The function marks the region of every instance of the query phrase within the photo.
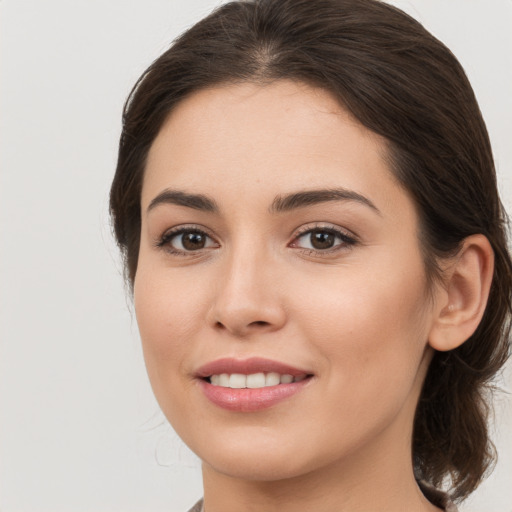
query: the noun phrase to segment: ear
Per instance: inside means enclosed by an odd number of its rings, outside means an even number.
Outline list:
[[[483,316],[487,303],[494,270],[494,253],[488,240],[484,235],[479,234],[468,237],[464,240],[462,249],[454,259],[450,261],[444,272],[445,277],[443,292],[437,295],[434,317],[429,336],[429,343],[431,347],[439,351],[448,351],[458,347],[468,339],[476,330]]]

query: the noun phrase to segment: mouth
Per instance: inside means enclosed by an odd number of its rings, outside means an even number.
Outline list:
[[[278,362],[259,358],[252,358],[247,360],[221,359],[205,365],[199,369],[196,376],[199,381],[201,389],[208,400],[221,408],[241,412],[252,412],[271,407],[301,391],[314,377],[313,373]]]
[[[307,378],[310,375],[304,374],[295,377],[290,374],[280,374],[276,372],[272,372],[266,373],[260,372],[247,375],[239,373],[228,374],[228,373],[215,374],[205,379],[212,385],[217,386],[234,389],[255,389],[299,382]]]

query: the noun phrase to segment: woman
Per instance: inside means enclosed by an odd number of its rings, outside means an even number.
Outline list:
[[[461,66],[447,49],[414,20],[397,9],[375,0],[255,0],[225,4],[181,36],[141,77],[127,102],[111,205],[116,237],[125,257],[149,376],[159,405],[177,432],[203,462],[204,498],[194,509],[210,512],[250,510],[451,511],[478,486],[493,457],[486,426],[488,384],[509,355],[512,267],[504,230],[506,216],[499,199],[488,136],[473,93]],[[447,476],[451,478],[450,496],[436,490]]]

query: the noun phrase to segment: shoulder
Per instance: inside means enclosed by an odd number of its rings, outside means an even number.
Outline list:
[[[203,501],[202,499],[198,501],[188,512],[204,512],[203,509]],[[449,512],[451,512],[450,510]]]
[[[458,512],[457,508],[453,502],[449,498],[447,494],[435,488],[424,482],[419,482],[419,485],[422,491],[429,501],[430,501],[437,506],[442,507],[445,512]],[[187,512],[204,512],[203,505],[203,500],[201,499]]]

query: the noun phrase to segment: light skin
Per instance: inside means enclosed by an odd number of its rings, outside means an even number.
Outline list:
[[[411,458],[411,441],[414,412],[433,350],[449,350],[463,343],[477,327],[485,307],[492,271],[492,252],[486,239],[478,234],[467,239],[459,256],[443,263],[444,281],[429,288],[419,241],[418,215],[411,197],[398,185],[386,163],[386,142],[359,124],[327,92],[287,80],[261,86],[251,83],[217,87],[195,93],[179,104],[166,121],[149,152],[141,199],[142,224],[139,260],[134,286],[134,300],[147,369],[156,398],[173,427],[203,462],[206,512],[314,510],[318,512],[429,511],[439,510],[424,498],[414,479]],[[306,369],[313,376],[300,392],[271,407],[253,412],[228,411],[209,401],[201,390],[195,371],[204,364],[222,358],[244,359],[258,356]]]

